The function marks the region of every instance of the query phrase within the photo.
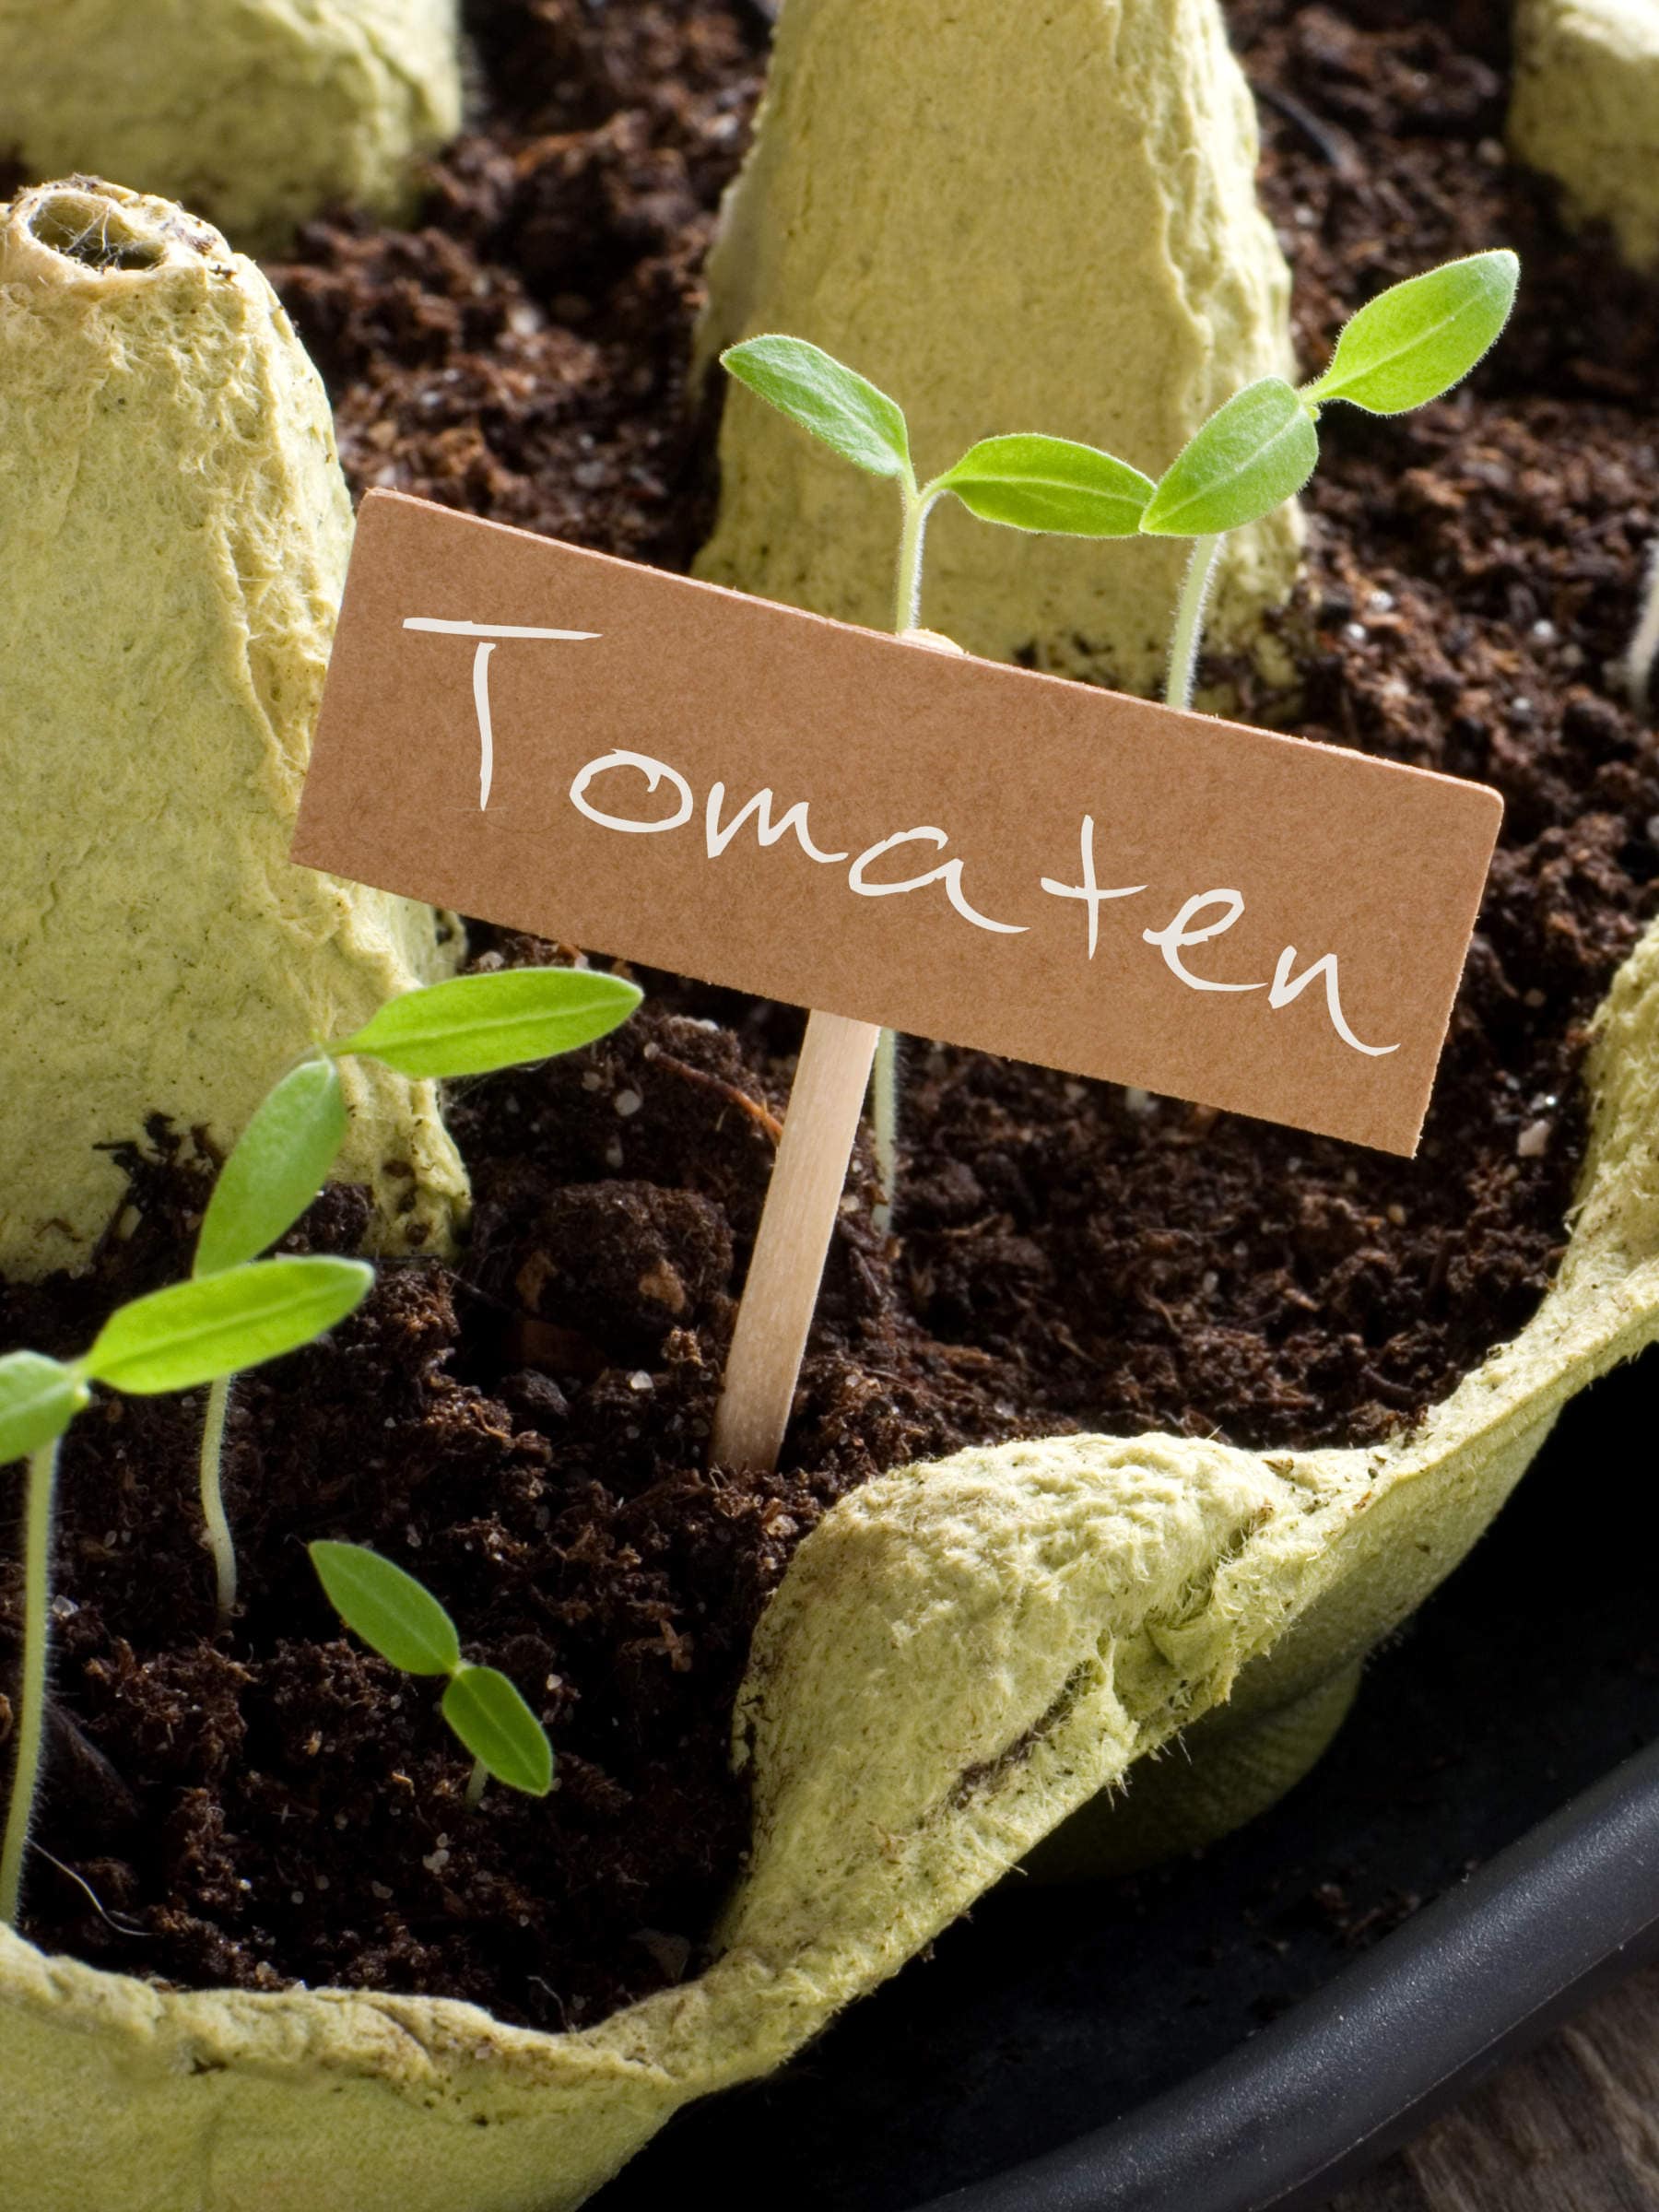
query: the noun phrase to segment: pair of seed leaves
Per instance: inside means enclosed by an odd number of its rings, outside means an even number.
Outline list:
[[[441,1700],[442,1716],[460,1741],[496,1780],[528,1795],[546,1796],[552,1786],[553,1755],[546,1732],[515,1686],[497,1669],[464,1662],[455,1624],[441,1605],[416,1578],[368,1547],[334,1541],[314,1541],[307,1547],[325,1593],[350,1630],[391,1665],[410,1676],[449,1677]]]
[[[1098,537],[1151,535],[1189,538],[1222,534],[1258,519],[1302,488],[1318,461],[1317,415],[1322,405],[1341,399],[1378,416],[1406,412],[1441,395],[1468,373],[1500,335],[1512,305],[1518,276],[1516,255],[1501,249],[1454,261],[1391,288],[1360,310],[1343,329],[1325,373],[1300,392],[1280,377],[1267,376],[1241,390],[1201,428],[1158,483],[1107,453],[1064,439],[1032,433],[994,437],[975,445],[949,470],[918,489],[903,411],[886,394],[809,342],[783,335],[762,335],[733,347],[721,357],[730,373],[846,460],[875,476],[899,479],[908,497],[927,502],[950,493],[980,519],[1025,531]]]
[[[551,1057],[591,1041],[618,1025],[640,1002],[637,986],[610,975],[577,970],[532,969],[453,979],[391,999],[358,1032],[320,1049],[281,1080],[262,1103],[221,1171],[202,1226],[192,1278],[133,1300],[112,1315],[86,1355],[65,1363],[29,1350],[0,1358],[0,1465],[50,1444],[89,1401],[92,1382],[140,1396],[184,1391],[240,1372],[299,1348],[347,1316],[367,1296],[374,1272],[363,1262],[335,1257],[256,1257],[285,1233],[321,1191],[346,1132],[347,1117],[336,1062],[346,1054],[371,1057],[410,1078],[449,1078]]]

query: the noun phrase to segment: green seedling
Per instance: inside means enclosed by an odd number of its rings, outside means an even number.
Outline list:
[[[640,990],[621,978],[585,970],[524,969],[453,979],[393,998],[352,1035],[320,1046],[278,1081],[258,1108],[218,1174],[198,1236],[193,1276],[207,1279],[258,1255],[285,1235],[320,1194],[347,1132],[347,1113],[338,1064],[351,1055],[374,1059],[410,1078],[453,1078],[551,1058],[589,1043],[619,1025],[640,1003]],[[215,1566],[218,1618],[228,1623],[236,1605],[238,1564],[222,1494],[223,1444],[234,1375],[227,1372],[212,1382],[204,1426],[199,1475],[204,1524]]]
[[[111,1316],[86,1354],[66,1363],[26,1349],[0,1359],[0,1465],[26,1459],[23,1650],[15,1725],[17,1749],[0,1860],[0,1922],[15,1924],[40,1770],[47,1669],[53,1513],[61,1437],[90,1400],[93,1382],[138,1396],[182,1392],[297,1350],[347,1316],[369,1292],[373,1271],[360,1261],[328,1257],[289,1257],[233,1265],[209,1277],[177,1284],[131,1301]]]
[[[1326,371],[1299,391],[1277,376],[1259,380],[1233,396],[1198,430],[1161,478],[1141,513],[1138,528],[1146,535],[1190,538],[1194,542],[1177,609],[1165,691],[1167,704],[1184,710],[1191,704],[1207,605],[1226,535],[1263,517],[1303,488],[1320,459],[1318,423],[1323,407],[1339,400],[1378,416],[1408,412],[1442,395],[1468,374],[1500,336],[1512,307],[1520,269],[1515,254],[1500,249],[1453,262],[1392,287],[1359,311],[1342,329]]]
[[[442,1716],[474,1761],[466,1793],[467,1804],[476,1808],[489,1777],[531,1796],[546,1796],[552,1786],[554,1758],[547,1734],[515,1686],[498,1670],[464,1662],[455,1625],[441,1604],[415,1577],[369,1548],[347,1543],[317,1540],[307,1547],[325,1593],[349,1629],[389,1664],[409,1676],[448,1677],[441,1702]]]
[[[1633,712],[1643,714],[1648,706],[1654,667],[1659,659],[1659,542],[1650,548],[1642,586],[1637,622],[1625,653],[1614,663],[1609,673],[1622,686]]]
[[[906,417],[893,398],[818,347],[793,336],[768,335],[747,340],[722,354],[723,364],[732,376],[857,468],[895,483],[900,495],[900,524],[893,623],[898,633],[921,628],[923,571],[927,524],[939,500],[952,496],[980,520],[1028,533],[1107,539],[1134,536],[1155,488],[1139,470],[1091,446],[1034,432],[994,437],[977,443],[947,471],[924,483],[917,480]],[[876,1057],[873,1099],[874,1134],[882,1201],[877,1225],[886,1227],[897,1188],[898,1083],[897,1038],[884,1030]]]
[[[640,1004],[639,989],[619,978],[583,971],[523,970],[453,980],[394,998],[355,1033],[318,1049],[282,1078],[261,1104],[220,1173],[201,1227],[192,1278],[130,1302],[111,1316],[88,1353],[67,1363],[26,1349],[0,1358],[0,1465],[26,1459],[24,1636],[12,1787],[0,1855],[0,1922],[15,1923],[40,1769],[48,1650],[51,1535],[60,1440],[98,1384],[139,1395],[211,1387],[201,1465],[202,1505],[216,1564],[221,1618],[235,1603],[236,1562],[221,1495],[220,1459],[230,1382],[235,1375],[303,1347],[354,1311],[371,1288],[374,1272],[363,1261],[329,1257],[258,1258],[316,1198],[347,1128],[337,1063],[350,1054],[371,1056],[411,1078],[453,1078],[554,1056],[606,1035]],[[451,1686],[456,1707],[481,1745],[500,1717],[488,1670],[466,1670],[466,1687]]]
[[[939,500],[951,495],[981,520],[1029,533],[1099,537],[1133,536],[1154,486],[1142,473],[1096,448],[1058,438],[1029,433],[991,438],[976,444],[949,469],[924,484],[917,482],[907,421],[900,406],[874,384],[816,346],[794,337],[769,334],[732,347],[720,357],[731,375],[853,465],[897,484],[902,502],[894,627],[900,632],[920,627],[923,562],[927,523]]]

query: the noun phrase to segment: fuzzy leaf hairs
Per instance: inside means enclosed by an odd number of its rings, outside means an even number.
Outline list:
[[[1296,391],[1282,379],[1266,378],[1242,389],[1206,422],[1162,477],[1136,525],[1150,534],[1190,536],[1223,534],[1267,512],[1302,488],[1318,463],[1319,443],[1313,419]]]
[[[973,447],[931,488],[957,498],[977,519],[1030,533],[1105,538],[1134,535],[1150,491],[1148,479],[1126,464],[1091,447],[1055,437],[1029,433],[989,438]]]
[[[816,345],[789,335],[760,335],[727,349],[721,357],[727,372],[854,466],[877,476],[900,478],[910,492],[915,488],[907,422],[900,407],[873,383]]]
[[[1511,250],[1493,250],[1447,264],[1394,286],[1359,311],[1339,334],[1329,368],[1305,390],[1305,398],[1315,406],[1339,399],[1382,416],[1411,411],[1447,393],[1474,369],[1500,335],[1512,311],[1519,280],[1519,261]]]

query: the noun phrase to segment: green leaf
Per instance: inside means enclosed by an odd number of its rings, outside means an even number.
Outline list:
[[[1149,534],[1193,537],[1224,533],[1261,518],[1299,491],[1311,475],[1319,456],[1318,431],[1297,393],[1282,379],[1269,376],[1244,388],[1210,418],[1183,449],[1159,482],[1141,519],[1140,528]]]
[[[253,1263],[175,1285],[130,1302],[112,1316],[80,1365],[93,1378],[129,1394],[149,1394],[181,1391],[249,1369],[304,1346],[355,1310],[372,1286],[373,1270],[362,1262],[329,1257],[286,1257]]]
[[[351,1544],[319,1540],[307,1547],[326,1595],[347,1625],[365,1643],[403,1672],[418,1676],[453,1675],[461,1664],[458,1632],[446,1610],[416,1578],[370,1548]]]
[[[504,1675],[490,1667],[465,1665],[457,1672],[443,1694],[442,1713],[462,1744],[502,1783],[534,1796],[545,1796],[552,1787],[553,1758],[547,1734],[516,1688]]]
[[[513,970],[459,978],[405,994],[383,1006],[362,1029],[331,1047],[333,1053],[370,1055],[406,1077],[437,1078],[477,1074],[546,1059],[577,1049],[617,1028],[640,1005],[642,994],[636,985],[607,973],[575,969],[547,968]]]
[[[872,383],[816,346],[793,336],[768,335],[750,339],[727,349],[720,358],[730,374],[852,464],[878,477],[910,478],[912,469],[907,425],[900,406]]]
[[[952,493],[979,519],[1025,531],[1096,537],[1134,535],[1154,488],[1149,478],[1115,457],[1087,445],[1040,434],[1017,434],[988,439],[976,445],[929,489]]]
[[[347,1116],[337,1071],[332,1060],[319,1057],[306,1060],[278,1082],[261,1103],[219,1172],[199,1232],[194,1272],[198,1278],[253,1260],[278,1241],[319,1194],[347,1133]]]
[[[1458,260],[1392,287],[1359,312],[1341,331],[1329,369],[1307,390],[1306,398],[1316,404],[1343,399],[1374,414],[1390,415],[1420,406],[1445,393],[1467,374],[1492,346],[1507,322],[1516,292],[1520,266],[1514,253],[1500,249]]]
[[[24,1349],[0,1358],[0,1466],[26,1456],[63,1433],[79,1410],[88,1403],[90,1394],[80,1371],[47,1357]]]

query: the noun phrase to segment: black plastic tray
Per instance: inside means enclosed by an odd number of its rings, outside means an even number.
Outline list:
[[[1659,1358],[1650,1358],[1577,1402],[1493,1533],[1395,1643],[1373,1661],[1354,1715],[1323,1766],[1273,1813],[1207,1853],[1126,1883],[1061,1891],[1014,1879],[777,2077],[688,2110],[595,2202],[596,2212],[659,2212],[665,2190],[704,2187],[734,2212],[1279,2212],[1316,2206],[1480,2077],[1659,1947],[1659,1613],[1653,1597],[1659,1510],[1650,1469]]]
[[[1637,1964],[1659,1955],[1659,1746],[1654,1746],[1513,1846],[1460,1890],[1435,1902],[1357,1965],[1224,2061],[1116,2124],[1003,2178],[934,2200],[939,2212],[1027,2212],[1035,2205],[1069,2212],[1285,2212],[1324,2204],[1332,2191],[1416,2133],[1429,2118]]]

